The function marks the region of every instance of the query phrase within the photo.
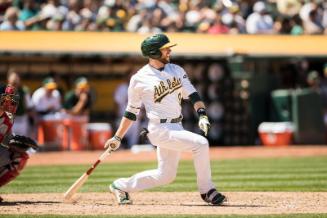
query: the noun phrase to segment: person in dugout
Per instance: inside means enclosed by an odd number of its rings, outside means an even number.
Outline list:
[[[18,106],[19,98],[14,87],[12,86],[1,87],[0,94],[1,92],[0,99],[0,187],[4,186],[17,177],[24,168],[26,164],[29,157],[28,153],[30,149],[37,149],[38,147],[34,140],[24,136],[16,135],[12,135],[12,128],[14,121],[14,116],[16,112]],[[0,196],[0,202],[4,201]]]
[[[90,88],[88,80],[84,77],[78,77],[74,82],[74,90],[69,91],[65,96],[64,103],[64,111],[72,115],[76,115],[79,116],[84,115],[89,116],[90,111],[92,104]]]

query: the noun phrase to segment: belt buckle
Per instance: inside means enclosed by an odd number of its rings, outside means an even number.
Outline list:
[[[160,123],[166,123],[167,121],[167,119],[160,119]]]

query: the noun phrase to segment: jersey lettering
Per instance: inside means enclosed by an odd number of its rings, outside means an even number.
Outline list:
[[[160,85],[154,86],[154,102],[156,103],[160,103],[163,98],[169,94],[173,93],[176,90],[182,87],[181,79],[179,78],[173,77],[172,81],[169,79],[165,80],[167,81],[167,83],[166,85],[164,81],[160,81],[159,84]]]

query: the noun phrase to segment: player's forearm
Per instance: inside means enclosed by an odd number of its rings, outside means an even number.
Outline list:
[[[79,100],[77,104],[72,108],[71,113],[74,115],[78,115],[82,113],[83,109],[86,104],[86,99],[82,99],[80,100]]]
[[[118,129],[117,130],[115,135],[119,137],[119,138],[123,138],[126,133],[134,121],[129,119],[125,117],[123,117],[120,124]]]
[[[196,102],[195,102],[193,106],[195,110],[196,111],[197,111],[201,108],[205,109],[205,106],[203,102],[202,101],[198,101]]]
[[[198,93],[199,92],[194,91],[196,92],[193,92],[193,93],[189,95],[189,98],[191,102],[192,103],[195,110],[196,111],[198,112],[199,109],[205,109],[205,107],[204,103],[201,99],[201,98]]]

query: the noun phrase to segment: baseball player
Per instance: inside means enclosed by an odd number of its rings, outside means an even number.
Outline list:
[[[15,89],[11,86],[7,86],[3,94],[1,94],[0,101],[0,188],[16,178],[18,176],[25,166],[29,157],[26,151],[30,148],[38,149],[36,143],[31,139],[27,137],[17,135],[13,136],[11,132],[14,120],[14,115],[17,109],[19,98],[19,96],[15,94]],[[0,196],[0,202],[4,200]]]
[[[136,119],[142,103],[145,106],[146,114],[149,119],[148,130],[148,137],[151,143],[157,147],[158,168],[138,173],[128,178],[121,178],[116,180],[109,186],[110,190],[115,196],[120,204],[131,204],[132,202],[129,193],[148,189],[170,183],[175,179],[181,151],[189,151],[193,153],[195,170],[197,175],[197,185],[202,199],[206,202],[213,205],[221,205],[227,198],[217,191],[212,181],[209,154],[209,149],[208,140],[203,136],[184,130],[182,124],[181,105],[182,99],[189,99],[192,103],[199,116],[199,127],[206,136],[210,126],[206,112],[205,106],[194,87],[190,82],[186,73],[180,66],[170,63],[171,49],[175,44],[170,42],[167,36],[163,34],[157,34],[145,39],[142,43],[141,48],[143,56],[149,58],[148,64],[143,67],[131,78],[128,91],[128,103],[125,114],[122,118],[120,125],[114,136],[106,141],[105,148],[111,147],[114,151],[120,146],[121,141],[128,129]]]

